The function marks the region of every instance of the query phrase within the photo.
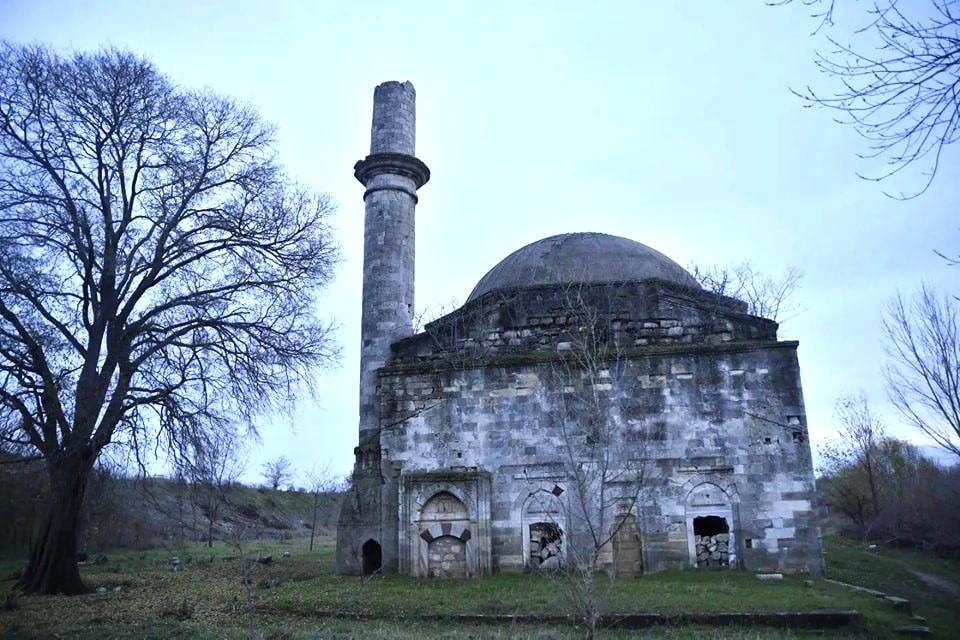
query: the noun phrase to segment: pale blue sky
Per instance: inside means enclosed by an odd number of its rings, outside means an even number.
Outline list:
[[[432,168],[432,181],[421,190],[417,218],[417,307],[464,300],[482,274],[521,245],[555,233],[590,230],[625,236],[650,245],[682,264],[751,262],[770,274],[794,265],[805,272],[798,302],[806,311],[783,326],[781,336],[797,339],[810,428],[815,442],[831,434],[832,403],[839,394],[865,391],[896,434],[907,436],[886,402],[881,373],[884,358],[879,328],[881,310],[897,289],[911,293],[923,280],[960,294],[960,267],[949,268],[932,251],[960,252],[958,152],[951,149],[931,190],[920,199],[899,203],[881,192],[916,186],[920,179],[879,186],[855,177],[871,167],[855,157],[863,143],[852,130],[835,124],[830,113],[804,108],[788,87],[827,86],[812,63],[820,39],[810,35],[816,24],[803,6],[769,7],[762,0],[659,2],[251,2],[145,2],[0,0],[0,37],[14,41],[47,43],[64,50],[115,46],[139,52],[180,83],[208,87],[250,103],[279,128],[281,160],[296,179],[332,194],[339,207],[336,223],[345,258],[319,312],[339,321],[343,364],[319,379],[316,403],[305,399],[290,418],[263,421],[263,441],[253,449],[247,479],[256,481],[262,461],[287,454],[301,472],[329,461],[338,473],[349,472],[357,431],[357,391],[363,207],[361,186],[352,178],[352,165],[368,152],[372,88],[385,80],[411,80],[418,90],[418,156]]]

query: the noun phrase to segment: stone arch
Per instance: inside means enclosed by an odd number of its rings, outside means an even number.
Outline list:
[[[469,516],[465,505],[462,499],[458,497],[448,490],[443,490],[435,493],[424,504],[420,510],[420,521],[449,521],[468,520]]]
[[[686,521],[689,557],[691,566],[700,568],[715,567],[735,567],[737,562],[735,533],[736,527],[734,502],[729,494],[716,483],[706,481],[698,484],[689,490],[686,499]]]
[[[692,476],[679,486],[680,495],[689,497],[694,490],[700,486],[705,484],[709,484],[719,488],[734,504],[739,503],[739,493],[735,482],[732,477],[726,477],[722,476],[718,477],[714,475],[697,474]]]
[[[463,501],[452,492],[445,489],[436,492],[418,508],[419,543],[421,575],[460,578],[471,576],[473,563],[473,545],[469,543],[473,536],[470,526],[469,514]]]
[[[436,497],[442,494],[448,494],[458,500],[463,505],[469,519],[469,509],[466,505],[470,504],[470,501],[460,488],[451,483],[431,483],[420,490],[416,495],[413,501],[412,508],[415,519],[421,519],[424,508]]]
[[[363,575],[369,575],[380,571],[382,567],[382,550],[380,544],[372,538],[365,541],[361,548],[361,570]]]
[[[521,524],[522,548],[524,568],[528,570],[551,569],[560,569],[566,564],[567,522],[564,506],[559,497],[563,491],[557,484],[551,489],[539,489],[532,491],[524,501],[521,511]]]

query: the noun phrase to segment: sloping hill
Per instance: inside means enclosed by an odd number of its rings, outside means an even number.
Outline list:
[[[314,507],[316,502],[316,535],[331,535],[335,530],[341,493],[336,492],[314,493],[297,490],[276,490],[232,484],[221,491],[205,486],[167,478],[132,478],[98,471],[89,483],[80,546],[90,553],[113,547],[146,548],[212,539],[228,541],[236,538],[282,540],[298,537],[309,537],[314,523]],[[33,531],[43,511],[46,495],[46,479],[42,467],[31,463],[1,470],[3,490],[0,494],[0,519],[10,526],[0,527],[0,546],[13,554],[21,552],[29,545]]]

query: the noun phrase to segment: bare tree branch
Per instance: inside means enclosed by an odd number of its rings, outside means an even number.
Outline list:
[[[713,293],[737,299],[747,304],[747,313],[782,323],[799,315],[804,310],[796,303],[796,295],[802,275],[801,271],[794,267],[787,268],[780,277],[773,277],[762,274],[750,263],[746,262],[730,266],[703,266],[692,263],[688,265],[688,270],[703,288]]]
[[[909,424],[932,439],[940,447],[960,457],[960,320],[960,306],[955,299],[939,293],[924,285],[915,297],[906,300],[899,294],[890,304],[884,317],[885,346],[889,360],[885,372],[888,394],[892,402]]]
[[[929,189],[940,167],[946,147],[960,138],[960,7],[955,0],[930,0],[908,3],[895,0],[877,0],[867,12],[865,24],[854,31],[852,44],[827,35],[830,51],[817,55],[817,65],[824,74],[838,82],[837,88],[829,93],[820,93],[809,86],[795,93],[811,106],[824,107],[839,112],[838,123],[851,125],[868,143],[868,151],[860,157],[885,159],[889,169],[874,175],[860,175],[863,179],[881,181],[914,165],[923,166],[923,186],[912,193],[890,196],[900,199],[917,197]],[[821,20],[817,33],[825,26],[834,27],[835,0],[801,0],[805,6],[819,7],[815,16]],[[772,4],[788,4],[790,0]]]
[[[274,132],[251,108],[217,95],[178,88],[146,61],[118,50],[62,57],[45,48],[0,45],[0,426],[5,434],[16,432],[48,461],[58,512],[37,548],[24,584],[32,591],[82,591],[69,548],[54,559],[48,553],[82,503],[84,482],[100,452],[111,443],[164,448],[175,456],[198,452],[197,442],[214,442],[218,430],[228,434],[240,423],[251,429],[255,414],[289,406],[317,369],[337,357],[330,338],[331,325],[314,316],[315,299],[331,277],[337,254],[329,226],[330,201],[289,181],[274,158]]]

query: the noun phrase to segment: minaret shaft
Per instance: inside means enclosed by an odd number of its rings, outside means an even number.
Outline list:
[[[365,211],[361,338],[360,406],[359,416],[360,448],[376,448],[378,441],[377,371],[389,359],[391,343],[411,333],[414,308],[415,213],[417,189],[429,179],[429,169],[415,157],[415,90],[409,82],[388,82],[375,87],[370,155],[355,166],[355,175],[365,186]]]

